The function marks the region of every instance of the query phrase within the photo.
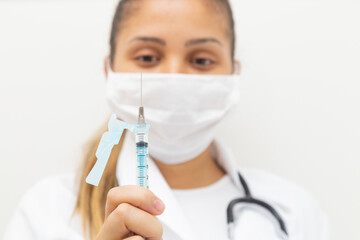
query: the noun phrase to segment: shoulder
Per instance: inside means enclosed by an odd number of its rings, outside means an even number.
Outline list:
[[[68,173],[44,178],[28,189],[22,197],[8,225],[5,235],[5,239],[49,239],[55,236],[59,236],[66,235],[70,239],[79,239],[81,232],[81,227],[78,216],[74,214],[76,201],[77,191],[76,177],[75,173]]]
[[[311,198],[311,196],[305,189],[298,185],[284,178],[266,171],[257,169],[246,168],[248,169],[240,169],[240,171],[244,177],[254,193],[254,194],[259,195],[266,197],[275,198],[272,200],[280,199],[284,199],[284,198],[288,200],[302,198]]]
[[[26,205],[28,204],[37,205],[41,204],[41,206],[46,207],[43,204],[47,203],[47,206],[51,202],[58,202],[67,203],[71,201],[76,196],[77,192],[77,187],[75,173],[69,173],[65,174],[61,174],[44,178],[36,183],[26,191],[21,200],[19,205]]]
[[[263,198],[280,205],[285,209],[296,211],[294,210],[299,209],[304,209],[312,207],[316,207],[319,208],[318,204],[311,194],[302,187],[284,178],[268,172],[262,170],[256,169],[240,169],[240,171],[244,177],[247,182],[254,197]]]
[[[289,224],[288,228],[290,232],[303,235],[305,238],[309,237],[312,239],[328,239],[328,222],[327,217],[323,210],[318,203],[310,193],[302,187],[284,178],[259,169],[240,169],[241,172],[248,184],[254,198],[258,198],[267,202],[274,206]]]

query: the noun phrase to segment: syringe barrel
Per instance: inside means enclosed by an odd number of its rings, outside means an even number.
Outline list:
[[[148,156],[148,143],[143,141],[141,141],[136,143],[137,153],[137,185],[148,188],[148,182],[147,184],[148,178],[148,166],[147,162]]]
[[[148,124],[137,124],[135,132],[135,137],[137,156],[137,185],[147,188],[148,188],[148,132],[149,126],[146,125]]]

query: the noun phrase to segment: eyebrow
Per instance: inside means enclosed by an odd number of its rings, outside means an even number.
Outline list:
[[[165,46],[166,44],[167,43],[163,40],[155,37],[137,37],[133,39],[128,43],[130,43],[134,41],[152,42],[155,43]]]
[[[188,47],[194,45],[206,43],[211,42],[219,44],[221,47],[222,45],[217,39],[213,38],[200,38],[198,39],[194,39],[190,40],[185,43],[185,47]]]
[[[192,39],[187,41],[184,45],[185,47],[189,47],[194,45],[206,43],[211,42],[219,44],[221,47],[222,45],[219,40],[218,40],[214,38],[200,38],[198,39]],[[134,41],[152,42],[161,45],[165,46],[166,44],[167,43],[163,40],[159,38],[153,37],[137,37],[128,42],[130,43]]]

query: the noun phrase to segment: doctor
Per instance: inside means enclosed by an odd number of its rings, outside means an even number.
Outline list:
[[[215,139],[215,127],[235,109],[238,98],[237,88],[239,63],[234,59],[235,37],[233,17],[230,5],[227,0],[121,0],[115,12],[110,35],[110,54],[105,60],[105,73],[107,77],[107,97],[111,108],[119,119],[129,122],[136,122],[140,88],[130,72],[144,71],[143,102],[146,120],[151,126],[149,138],[149,189],[136,186],[135,149],[133,135],[128,132],[121,139],[119,144],[114,147],[99,186],[95,187],[85,183],[85,179],[96,160],[95,153],[102,131],[96,137],[84,159],[80,174],[70,174],[48,178],[35,185],[23,197],[5,233],[5,240],[55,239],[140,240],[144,238],[152,240],[164,239],[169,240],[233,239],[260,240],[281,239],[304,240],[328,240],[327,221],[325,215],[306,192],[286,180],[258,170],[238,169],[234,157],[228,148]]]

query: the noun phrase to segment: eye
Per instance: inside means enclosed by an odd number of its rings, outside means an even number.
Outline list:
[[[158,57],[150,55],[145,55],[137,57],[134,59],[141,64],[144,65],[151,65],[157,63],[160,59]]]
[[[200,67],[208,67],[213,64],[214,64],[214,61],[210,60],[212,59],[204,58],[194,58],[196,59],[192,59],[191,62],[190,60],[191,64],[194,64]]]

